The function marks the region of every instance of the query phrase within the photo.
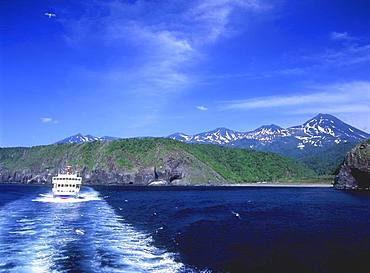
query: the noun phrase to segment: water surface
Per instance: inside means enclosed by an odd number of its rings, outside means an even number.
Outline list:
[[[52,199],[49,187],[2,185],[0,189],[0,271],[11,272],[265,272],[369,272],[370,248],[370,193],[343,192],[327,188],[161,188],[84,187],[82,194],[84,198],[75,202]]]

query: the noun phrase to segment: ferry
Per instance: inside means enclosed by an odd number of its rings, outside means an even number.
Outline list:
[[[54,197],[67,198],[78,198],[82,182],[82,178],[80,177],[75,173],[73,173],[72,168],[71,166],[67,166],[65,172],[66,173],[60,173],[56,176],[52,178],[52,182],[53,186],[52,190],[53,194]]]

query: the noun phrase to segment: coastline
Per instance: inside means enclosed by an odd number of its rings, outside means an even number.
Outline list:
[[[293,183],[295,182],[289,183],[286,182],[282,183],[260,182],[253,183],[238,183],[216,184],[218,183],[212,184],[198,184],[176,185],[131,185],[123,184],[125,185],[119,184],[86,184],[83,186],[104,186],[111,187],[109,186],[132,187],[154,188],[161,187],[167,187],[171,188],[182,187],[207,187],[211,188],[228,187],[236,187],[234,188],[241,187],[272,187],[277,188],[281,187],[310,188],[333,188],[333,184],[324,182],[320,183]],[[20,185],[27,186],[49,186],[52,184],[46,183],[29,183],[7,182],[1,182],[0,185],[17,185],[22,186]]]
[[[231,187],[297,187],[297,188],[301,187],[306,188],[310,187],[327,188],[332,188],[334,184],[330,183],[245,183],[241,184],[223,184],[218,186]]]

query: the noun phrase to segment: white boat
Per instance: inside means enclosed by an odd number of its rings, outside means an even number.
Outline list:
[[[77,175],[77,174],[72,172],[72,167],[67,165],[65,173],[61,173],[54,177],[52,179],[53,189],[52,187],[53,196],[55,197],[68,198],[78,198],[82,182],[82,178]]]

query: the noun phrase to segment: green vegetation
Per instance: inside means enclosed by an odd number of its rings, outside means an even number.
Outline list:
[[[229,181],[240,182],[275,181],[285,181],[293,179],[304,179],[313,178],[315,175],[313,171],[304,167],[294,160],[288,159],[272,153],[260,152],[251,150],[247,151],[242,149],[237,149],[215,146],[217,145],[204,145],[194,144],[192,145],[186,145],[184,148],[189,152],[212,168],[224,178]]]
[[[342,144],[337,144],[332,146],[327,149],[320,152],[316,151],[312,153],[301,157],[302,158],[297,158],[298,161],[303,163],[307,166],[315,171],[319,175],[333,175],[337,173],[346,155],[356,144],[350,143],[344,143]]]
[[[0,148],[0,169],[15,171],[29,170],[37,172],[37,171],[55,168],[70,164],[80,169],[100,170],[135,173],[142,169],[155,167],[160,170],[164,169],[170,160],[176,160],[182,164],[188,178],[192,180],[191,183],[202,183],[206,181],[221,180],[238,183],[245,182],[270,181],[301,181],[307,179],[315,179],[315,172],[293,160],[271,153],[224,147],[214,145],[186,144],[174,140],[159,138],[133,138],[129,139],[101,142],[93,142],[81,144],[58,144],[25,148]]]

